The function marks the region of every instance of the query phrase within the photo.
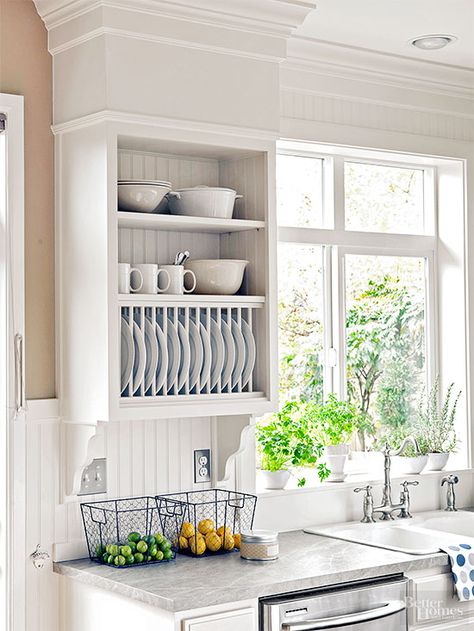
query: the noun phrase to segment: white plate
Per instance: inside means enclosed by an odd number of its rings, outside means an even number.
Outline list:
[[[224,363],[225,351],[224,342],[221,331],[213,317],[211,315],[210,320],[210,331],[209,331],[211,346],[211,364],[210,387],[211,391],[216,385],[221,374]],[[206,317],[203,313],[201,317],[201,321],[204,326],[206,326]]]
[[[203,361],[200,376],[200,385],[201,391],[203,391],[210,378],[210,374],[212,359],[212,355],[211,340],[209,335],[204,325],[200,321],[199,326],[199,330],[202,342],[203,352]]]
[[[184,327],[178,318],[177,324],[178,334],[181,349],[180,362],[178,376],[178,390],[180,390],[184,387],[185,383],[189,376],[191,354],[188,336]]]
[[[166,387],[169,393],[172,389],[177,376],[180,363],[181,350],[178,335],[175,327],[172,321],[171,322],[168,317],[166,334],[167,340],[167,349],[168,359]],[[164,332],[164,328],[163,315],[158,313],[157,318],[158,323]]]
[[[236,387],[242,375],[246,358],[246,348],[244,338],[240,328],[236,321],[232,318],[232,324],[231,328],[236,348],[236,357],[234,367],[232,374],[232,388]]]
[[[159,324],[155,322],[155,328],[158,345],[158,361],[156,373],[156,388],[157,394],[162,387],[165,381],[167,375],[168,365],[168,353],[167,348],[166,339],[162,330]]]
[[[256,355],[256,345],[252,330],[247,322],[242,317],[241,322],[241,328],[245,343],[246,350],[245,355],[245,362],[242,374],[242,388],[247,385],[255,365]]]
[[[146,360],[146,349],[143,335],[141,330],[137,323],[133,321],[133,331],[134,351],[133,384],[133,393],[135,394],[139,389],[144,379]]]
[[[145,318],[145,339],[146,355],[145,378],[145,393],[151,387],[156,377],[156,373],[158,364],[158,346],[156,334],[156,328],[154,324],[147,315]]]
[[[225,357],[221,377],[221,388],[224,389],[230,382],[233,372],[236,360],[236,348],[231,329],[226,320],[226,318],[222,313],[221,318],[221,328],[225,346]]]
[[[134,345],[132,336],[129,325],[126,319],[122,315],[121,320],[121,393],[122,395],[128,385],[132,374],[134,362]]]
[[[189,317],[189,337],[188,335],[190,350],[189,383],[189,390],[191,391],[196,385],[202,369],[204,356],[203,347],[203,343],[198,328],[193,320]],[[185,317],[180,315],[180,321],[185,327]]]

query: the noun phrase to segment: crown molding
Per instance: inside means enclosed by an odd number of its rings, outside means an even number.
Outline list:
[[[192,132],[203,132],[245,138],[251,138],[271,142],[277,141],[279,134],[279,130],[265,130],[240,126],[235,126],[191,120],[176,119],[159,116],[145,115],[113,110],[105,110],[91,114],[65,122],[52,125],[51,128],[54,135],[59,135],[98,124],[109,123],[131,124],[172,129],[188,130]]]
[[[208,25],[225,27],[287,37],[302,23],[310,11],[316,8],[316,0],[183,0],[179,2],[171,0],[34,0],[38,12],[49,30],[98,7],[111,7],[144,12]]]
[[[474,68],[461,67],[441,64],[359,48],[340,45],[329,42],[296,36],[292,36],[288,41],[288,51],[287,58],[282,65],[283,69],[321,74],[346,80],[370,82],[388,86],[421,91],[452,97],[474,100]]]

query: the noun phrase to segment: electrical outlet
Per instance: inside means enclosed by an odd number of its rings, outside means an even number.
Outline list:
[[[211,478],[211,453],[209,449],[203,449],[199,450],[194,450],[194,483],[201,483],[210,482]]]
[[[84,468],[82,474],[80,490],[78,495],[89,495],[105,493],[107,492],[107,479],[106,458],[101,458],[99,459],[94,459],[91,464]]]

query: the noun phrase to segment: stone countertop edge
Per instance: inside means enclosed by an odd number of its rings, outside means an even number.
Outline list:
[[[300,531],[280,533],[280,558],[275,561],[261,563],[242,560],[237,553],[197,559],[178,555],[176,562],[157,565],[123,568],[108,567],[85,559],[53,563],[53,569],[56,573],[173,613],[177,613],[222,604],[327,586],[411,571],[448,566],[448,557],[445,553],[417,556],[304,533]]]

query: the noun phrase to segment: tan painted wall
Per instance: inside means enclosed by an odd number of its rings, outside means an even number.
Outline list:
[[[52,77],[51,58],[47,50],[47,32],[31,0],[0,0],[0,92],[25,95],[25,214],[26,316],[26,385],[28,398],[48,398],[55,395],[54,361],[54,238],[53,171],[53,140],[50,128],[52,116]]]

